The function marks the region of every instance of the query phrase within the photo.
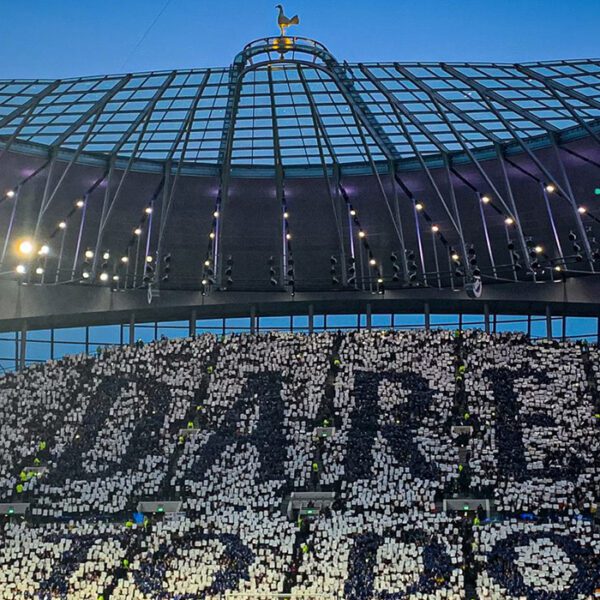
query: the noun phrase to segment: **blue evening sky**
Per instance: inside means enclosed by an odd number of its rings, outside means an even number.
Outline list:
[[[0,0],[1,39],[0,78],[50,78],[149,70],[227,65],[246,42],[260,37],[277,34],[275,0]],[[322,41],[340,59],[352,61],[526,61],[600,56],[600,0],[374,0],[368,1],[294,0],[283,2],[288,16],[298,13],[302,21],[293,33]],[[142,36],[164,8],[163,13],[141,43]]]

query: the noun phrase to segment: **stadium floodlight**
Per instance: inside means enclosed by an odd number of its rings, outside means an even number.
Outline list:
[[[554,184],[550,183],[546,185],[545,188],[548,193],[552,193],[556,190],[556,186]]]
[[[103,271],[100,275],[100,279],[102,282],[106,282],[107,281],[109,277],[108,273],[104,272]]]
[[[26,266],[22,264],[18,264],[15,269],[16,273],[22,275],[26,273],[27,271]]]
[[[91,249],[87,249],[85,252],[85,258],[90,259],[91,259],[94,257],[94,253]]]
[[[16,194],[15,190],[11,189],[6,192],[6,197],[10,199],[14,198]]]
[[[39,254],[43,256],[47,256],[49,254],[50,250],[49,246],[47,244],[43,244],[45,245],[42,245],[39,251]]]
[[[24,255],[28,255],[32,254],[34,250],[34,246],[33,242],[27,239],[20,242],[18,248],[20,254]]]
[[[487,195],[483,195],[481,198],[481,202],[485,204],[489,204],[491,202],[491,198]]]

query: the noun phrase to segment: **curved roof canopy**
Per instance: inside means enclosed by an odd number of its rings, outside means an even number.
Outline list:
[[[248,44],[229,68],[167,71],[58,80],[0,80],[0,139],[6,146],[22,142],[86,154],[196,164],[241,166],[347,164],[421,157],[472,150],[584,127],[600,117],[600,60],[578,60],[519,64],[465,63],[339,63],[321,44],[302,38],[269,38]]]
[[[14,299],[13,321],[26,316],[28,303],[44,298],[43,287],[62,286],[56,298],[72,298],[56,311],[78,311],[83,304],[74,288],[104,287],[134,295],[154,290],[198,293],[193,302],[225,294],[240,306],[287,297],[277,310],[284,313],[286,302],[324,298],[339,312],[352,305],[354,294],[381,300],[386,293],[417,300],[451,299],[459,289],[471,299],[492,283],[504,289],[498,301],[512,298],[514,312],[523,310],[522,284],[565,282],[572,277],[600,280],[600,216],[596,207],[600,191],[600,60],[580,60],[522,64],[355,64],[339,63],[323,44],[304,38],[274,37],[248,43],[228,68],[144,73],[52,81],[0,81],[0,294]],[[575,297],[560,296],[566,302],[596,304],[596,284]],[[558,302],[557,292],[546,292],[548,301]],[[532,291],[531,302],[542,302]]]

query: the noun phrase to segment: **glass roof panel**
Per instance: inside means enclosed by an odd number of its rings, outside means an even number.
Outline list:
[[[270,60],[248,67],[239,82],[231,69],[201,69],[92,77],[64,80],[0,80],[0,140],[55,145],[81,152],[139,158],[216,164],[224,160],[230,138],[233,164],[315,165],[321,162],[365,162],[459,150],[466,144],[472,148],[490,147],[496,142],[532,137],[571,128],[600,118],[600,62],[583,60],[520,64],[411,63],[341,64],[287,60],[280,62],[274,54]]]

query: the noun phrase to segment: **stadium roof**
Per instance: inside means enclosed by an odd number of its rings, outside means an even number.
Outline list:
[[[520,64],[349,64],[339,61],[320,43],[303,38],[275,37],[249,43],[227,68],[160,72],[51,81],[0,81],[0,328],[46,323],[117,322],[134,314],[179,318],[192,307],[212,316],[254,313],[295,314],[308,308],[333,312],[407,308],[424,304],[448,311],[490,309],[521,314],[525,311],[599,314],[600,216],[600,60],[581,60]]]
[[[423,157],[473,150],[585,127],[600,118],[600,60],[577,60],[518,64],[468,63],[339,63],[322,44],[302,38],[269,38],[249,44],[228,68],[169,71],[56,80],[0,80],[0,139],[10,146],[16,142],[69,150],[77,153],[196,164],[240,166],[350,164]]]

